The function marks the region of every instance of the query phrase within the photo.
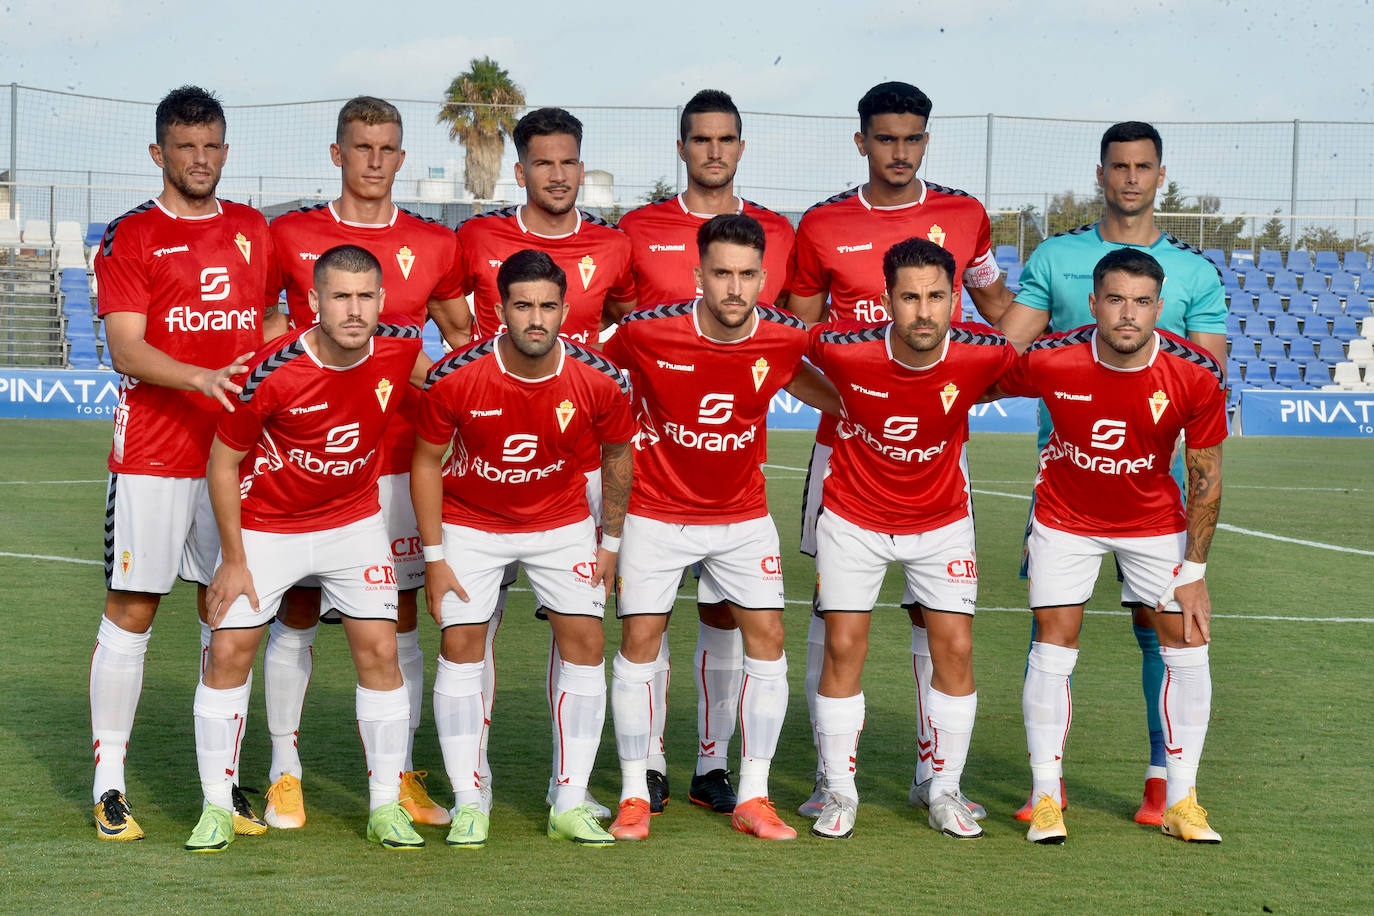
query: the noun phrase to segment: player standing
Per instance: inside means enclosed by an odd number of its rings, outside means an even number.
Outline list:
[[[94,263],[112,365],[123,376],[115,418],[105,525],[106,602],[91,663],[89,692],[95,761],[94,818],[100,839],[135,840],[144,837],[127,804],[124,762],[141,691],[145,654],[156,609],[178,577],[196,582],[203,646],[208,644],[205,596],[219,546],[205,482],[206,463],[218,416],[239,388],[232,380],[263,340],[263,297],[274,251],[264,218],[252,208],[216,199],[215,192],[227,155],[225,112],[213,95],[198,87],[184,85],[165,96],[155,110],[156,140],[148,152],[162,172],[162,194],[109,223]],[[234,785],[232,807],[238,832],[258,834],[266,829]]]
[[[548,836],[592,846],[613,844],[588,802],[587,785],[604,725],[606,693],[602,621],[606,593],[615,573],[616,555],[631,483],[634,425],[621,372],[601,356],[559,335],[568,278],[546,253],[526,249],[506,256],[497,278],[503,301],[501,334],[440,361],[431,369],[421,406],[410,482],[426,558],[426,599],[443,632],[434,693],[436,727],[456,802],[448,844],[472,849],[486,844],[490,823],[490,795],[483,791],[478,759],[489,715],[488,639],[506,566],[517,560],[524,565],[540,605],[547,609],[560,659],[553,702],[556,786],[548,820]],[[587,440],[600,443],[604,517],[600,547],[586,496],[582,464]]]
[[[971,839],[984,834],[959,791],[977,707],[972,664],[972,627],[978,581],[965,443],[968,436],[968,411],[1016,360],[1016,353],[1003,337],[980,325],[951,324],[955,262],[950,252],[923,238],[897,243],[884,254],[885,291],[880,304],[892,320],[876,326],[850,322],[812,327],[808,357],[835,385],[845,406],[824,486],[824,505],[817,531],[817,607],[825,621],[826,653],[815,704],[815,727],[826,776],[827,801],[811,831],[820,837],[845,838],[853,833],[858,799],[855,778],[858,736],[864,724],[865,704],[860,678],[867,652],[871,613],[890,562],[902,564],[907,592],[925,617],[934,673],[919,710],[932,743],[932,781],[928,791],[929,825],[953,837]]]
[[[331,157],[341,174],[341,192],[335,201],[282,214],[270,224],[275,247],[281,254],[271,295],[284,288],[293,326],[303,329],[317,320],[308,302],[314,264],[322,252],[338,244],[355,244],[371,252],[381,263],[386,323],[419,328],[432,317],[451,347],[465,346],[471,336],[470,317],[463,294],[454,233],[444,226],[401,209],[391,201],[395,178],[405,159],[400,110],[382,99],[361,95],[345,103],[339,113]],[[410,725],[401,795],[403,803],[417,823],[448,824],[450,815],[427,796],[423,772],[415,769],[412,756],[415,733],[421,721],[425,659],[418,641],[417,596],[424,574],[408,479],[419,391],[408,385],[395,389],[400,406],[382,440],[378,486],[398,585],[398,656],[410,704]],[[263,661],[269,729],[273,748],[266,820],[272,827],[302,827],[305,819],[297,738],[304,698],[313,668],[313,644],[320,615],[318,589],[297,588],[288,592],[281,617],[272,623]]]
[[[1215,359],[1169,332],[1156,329],[1165,274],[1157,260],[1135,248],[1109,252],[1095,265],[1090,309],[1096,324],[1048,337],[1031,346],[999,386],[1005,393],[1043,398],[1054,426],[1041,455],[1029,541],[1030,604],[1037,621],[1022,694],[1035,801],[1026,838],[1039,843],[1064,843],[1062,762],[1071,716],[1071,675],[1076,663],[1084,602],[1091,595],[1103,554],[1114,553],[1123,576],[1122,605],[1146,605],[1159,642],[1166,672],[1157,700],[1165,727],[1166,793],[1162,832],[1190,841],[1220,843],[1196,798],[1195,781],[1210,716],[1211,684],[1208,657],[1210,601],[1204,575],[1221,499],[1221,444],[1227,434],[1223,375]],[[1168,469],[1180,434],[1186,436],[1187,511]]]
[[[419,327],[378,324],[384,301],[381,264],[368,252],[355,246],[339,246],[325,251],[314,265],[315,281],[309,299],[320,321],[275,340],[256,354],[235,410],[222,416],[207,468],[208,486],[222,543],[222,560],[207,592],[208,619],[214,629],[194,706],[197,761],[206,804],[185,849],[195,852],[218,852],[233,840],[228,805],[249,698],[248,674],[264,632],[287,589],[306,577],[318,581],[330,607],[339,609],[358,675],[356,693],[357,726],[366,757],[370,803],[367,838],[393,850],[424,846],[399,798],[409,707],[396,654],[396,582],[377,490],[378,450],[383,431],[401,404],[395,390],[410,384],[421,348]]]
[[[697,92],[682,109],[677,153],[686,166],[687,186],[682,193],[628,212],[617,224],[632,240],[637,300],[641,307],[691,300],[702,294],[694,279],[698,262],[696,238],[700,226],[715,215],[741,213],[758,220],[766,236],[764,264],[767,279],[758,299],[762,304],[785,306],[784,284],[795,231],[785,217],[734,195],[733,182],[744,145],[740,113],[727,93],[710,89]],[[728,746],[733,735],[742,671],[742,643],[731,614],[724,609],[699,606],[701,617],[692,669],[698,692],[698,760],[689,791],[689,800],[723,812],[733,808],[734,794],[727,777]],[[653,683],[656,714],[651,727],[648,783],[651,811],[660,812],[669,793],[663,742],[665,704],[670,658],[665,632]]]
[[[1160,134],[1150,124],[1124,121],[1109,128],[1101,139],[1097,181],[1103,192],[1104,208],[1102,220],[1051,237],[1040,244],[1029,257],[1015,301],[1002,318],[1000,327],[1020,352],[1048,329],[1074,329],[1092,321],[1087,305],[1092,289],[1092,266],[1109,251],[1127,247],[1148,253],[1160,263],[1168,279],[1157,326],[1189,340],[1212,355],[1221,367],[1226,365],[1226,298],[1218,270],[1199,250],[1160,230],[1154,223],[1154,196],[1165,180]],[[1156,701],[1165,672],[1148,606],[1133,608],[1133,630],[1142,654],[1141,676],[1147,714],[1150,751],[1142,802],[1134,817],[1139,824],[1159,824],[1165,808],[1165,744]],[[1050,416],[1042,402],[1039,412],[1039,449],[1046,447],[1051,429]],[[1172,468],[1180,487],[1184,484],[1182,454]],[[1029,820],[1035,796],[1016,814],[1020,820]]]
[[[742,634],[744,681],[740,691],[741,757],[738,803],[714,809],[731,812],[734,829],[768,839],[793,839],[797,833],[780,819],[768,797],[768,774],[785,714],[788,695],[782,624],[783,590],[777,531],[768,512],[761,463],[766,457],[766,417],[773,395],[784,386],[804,401],[837,412],[840,404],[832,386],[803,360],[806,347],[805,325],[794,316],[756,303],[764,282],[765,235],[758,221],[742,214],[713,217],[698,230],[696,284],[704,291],[700,300],[632,312],[607,343],[607,356],[630,372],[640,429],[636,439],[636,472],[620,565],[617,608],[623,627],[622,647],[613,662],[612,701],[623,784],[619,812],[610,832],[622,839],[647,839],[651,812],[647,780],[655,666],[684,566],[701,563],[698,603],[731,613]]]
[[[868,160],[868,182],[813,206],[801,219],[793,251],[788,308],[810,324],[821,320],[828,306],[831,320],[884,321],[890,317],[880,304],[884,286],[881,257],[890,246],[909,238],[925,238],[947,249],[955,257],[954,314],[961,314],[961,290],[966,289],[985,320],[994,325],[1011,300],[992,254],[989,219],[982,205],[964,192],[926,182],[916,176],[929,140],[930,99],[916,87],[899,81],[874,85],[859,102],[860,130],[853,136],[860,155]],[[820,511],[822,484],[834,439],[835,422],[822,417],[804,488],[801,551],[815,556],[815,524]],[[924,707],[924,693],[929,685],[931,663],[926,632],[919,610],[912,608],[912,654],[919,709]],[[824,626],[819,616],[813,616],[808,634],[807,698],[814,722],[814,699],[824,652]],[[913,805],[925,805],[930,769],[930,738],[920,725],[918,760],[910,798]],[[818,751],[816,790],[798,812],[810,817],[818,815],[824,802]]]

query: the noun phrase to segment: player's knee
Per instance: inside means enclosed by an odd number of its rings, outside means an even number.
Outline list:
[[[663,627],[657,617],[629,617],[624,619],[624,627],[620,652],[628,661],[638,664],[646,664],[657,659],[662,641]]]
[[[411,589],[398,592],[397,632],[412,632],[418,627],[418,614],[417,589]]]
[[[484,658],[488,623],[450,626],[443,629],[441,636],[441,654],[444,659],[454,664],[463,664],[481,661]]]
[[[221,630],[214,633],[206,656],[204,676],[205,685],[218,689],[226,689],[240,685],[245,682],[255,658],[258,640],[245,638],[245,631]]]
[[[108,590],[104,614],[109,620],[121,629],[133,633],[145,633],[152,625],[159,602],[159,596],[151,594]]]

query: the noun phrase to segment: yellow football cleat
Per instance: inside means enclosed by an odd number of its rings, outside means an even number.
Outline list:
[[[1041,844],[1064,844],[1067,833],[1062,810],[1056,799],[1043,791],[1039,796],[1033,809],[1027,836],[1029,841]]]
[[[1221,836],[1209,827],[1207,820],[1207,812],[1197,801],[1195,789],[1191,789],[1186,797],[1168,808],[1164,813],[1160,828],[1165,835],[1173,836],[1188,842],[1219,844],[1222,840]]]
[[[141,840],[144,836],[144,832],[131,815],[130,807],[122,794],[115,788],[104,793],[94,807],[94,817],[98,837],[103,840],[124,841]]]
[[[292,829],[302,827],[306,821],[300,780],[287,772],[281,776],[269,789],[266,796],[267,800],[264,817],[267,824],[276,829]]]
[[[413,822],[431,825],[448,825],[452,819],[451,813],[434,802],[427,793],[425,779],[428,775],[428,771],[408,771],[402,775],[399,798],[401,804],[411,816]]]
[[[232,789],[233,815],[233,824],[235,836],[260,836],[267,832],[268,826],[266,822],[256,814],[239,786],[235,785]]]

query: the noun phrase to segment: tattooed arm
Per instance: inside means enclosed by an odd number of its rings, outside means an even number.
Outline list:
[[[602,444],[602,524],[603,542],[608,537],[618,540],[622,532],[632,484],[633,447],[631,442]],[[597,570],[592,584],[603,584],[608,597],[614,584],[618,550],[609,550],[603,546],[597,546]]]
[[[1185,563],[1205,564],[1218,521],[1222,489],[1222,450],[1219,444],[1210,448],[1186,449],[1185,458],[1188,475],[1188,493],[1186,513],[1186,540],[1184,556]],[[1171,587],[1172,597],[1181,606],[1183,645],[1192,645],[1192,632],[1196,629],[1203,643],[1210,642],[1210,622],[1211,604],[1205,578],[1199,576],[1191,581]],[[1157,608],[1162,612],[1166,602],[1162,600]]]

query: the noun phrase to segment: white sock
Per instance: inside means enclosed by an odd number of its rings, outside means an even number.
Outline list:
[[[555,717],[560,733],[560,770],[557,774],[558,786],[554,804],[554,813],[563,813],[585,802],[588,782],[599,746],[605,717],[606,691],[604,663],[588,666],[577,665],[562,660],[555,703]]]
[[[413,761],[413,748],[415,736],[421,721],[424,686],[424,656],[419,644],[418,626],[416,630],[397,633],[398,662],[407,694],[409,713],[409,726],[403,770],[408,773],[415,769]]]
[[[743,646],[739,629],[719,629],[700,622],[698,640],[694,656],[693,672],[697,690],[699,748],[696,773],[701,774],[728,767],[728,748],[735,729],[739,691],[742,678]]]
[[[201,680],[196,690],[193,709],[197,762],[205,802],[233,811],[232,791],[238,768],[238,758],[248,706],[250,689],[248,684],[226,689],[210,689]]]
[[[741,764],[737,797],[740,803],[756,797],[766,797],[768,793],[767,781],[770,764],[775,751],[785,715],[789,694],[786,655],[771,661],[753,659],[746,654],[743,661],[744,680],[740,695]]]
[[[666,774],[666,760],[664,746],[664,736],[666,725],[667,692],[670,680],[670,654],[666,629],[661,641],[659,653],[654,662],[654,674],[651,682],[652,718],[650,724],[650,736],[648,760],[648,769]]]
[[[483,718],[480,736],[476,771],[481,779],[490,785],[492,775],[488,758],[487,751],[494,699],[495,685],[494,640],[503,615],[503,607],[498,607],[488,625],[484,650],[484,668],[482,672],[481,695],[483,706]],[[504,587],[500,594],[505,595]]]
[[[825,650],[825,626],[823,616],[812,613],[808,629],[805,682],[805,690],[809,719],[812,724],[812,737],[817,756],[816,770],[817,776],[822,776],[824,772],[819,737],[814,726],[817,718],[816,699],[820,682]]]
[[[213,628],[204,621],[199,621],[200,627],[200,642],[201,646],[200,665],[199,672],[203,679],[209,654],[209,649],[212,640]]]
[[[1206,644],[1194,647],[1172,648],[1161,646],[1160,653],[1166,667],[1166,674],[1160,697],[1160,716],[1165,729],[1166,747],[1166,808],[1185,798],[1194,787],[1208,727],[1212,692],[1208,648]]]
[[[121,629],[108,618],[102,615],[90,668],[89,690],[95,769],[93,784],[94,801],[99,802],[101,794],[113,788],[125,793],[124,762],[141,691],[145,656],[151,630],[140,634]]]
[[[932,739],[932,781],[928,793],[931,800],[945,793],[957,795],[960,790],[960,780],[966,761],[977,710],[977,693],[961,696],[949,696],[932,687],[927,692],[928,722]]]
[[[301,779],[302,768],[298,753],[298,733],[304,700],[313,669],[313,642],[317,633],[318,625],[305,629],[294,629],[275,619],[269,626],[269,633],[263,661],[267,720],[272,750],[269,782],[275,783],[285,773]]]
[[[911,645],[913,675],[916,687],[917,702],[918,755],[915,780],[920,783],[932,778],[932,742],[928,722],[929,711],[927,707],[929,685],[933,667],[929,649],[928,632],[925,628],[913,625]]]
[[[371,690],[358,685],[355,692],[355,702],[358,727],[368,765],[369,811],[398,800],[409,720],[409,703],[404,686],[384,691]]]
[[[455,805],[481,805],[481,794],[479,788],[480,774],[478,764],[481,736],[486,730],[483,698],[484,662],[457,664],[439,656],[433,696],[433,711],[438,739],[447,775],[455,793]]]
[[[1031,644],[1023,690],[1023,716],[1033,780],[1031,798],[1036,800],[1041,793],[1046,793],[1063,805],[1060,788],[1063,769],[1062,760],[1072,716],[1070,678],[1078,656],[1078,650],[1036,641]]]
[[[815,731],[821,750],[827,788],[832,794],[857,801],[858,795],[855,781],[857,745],[865,718],[865,695],[861,692],[855,696],[839,698],[817,695],[815,699]]]
[[[617,750],[622,774],[621,802],[635,797],[648,801],[646,776],[650,743],[652,692],[652,682],[655,672],[655,662],[640,664],[630,662],[618,652],[612,661],[611,701]]]
[[[550,785],[556,786],[558,774],[561,768],[560,747],[557,718],[555,714],[555,699],[558,687],[558,679],[561,668],[561,655],[558,650],[556,641],[551,632],[549,650],[547,654],[548,661],[546,673],[546,697],[551,726],[552,762]]]

